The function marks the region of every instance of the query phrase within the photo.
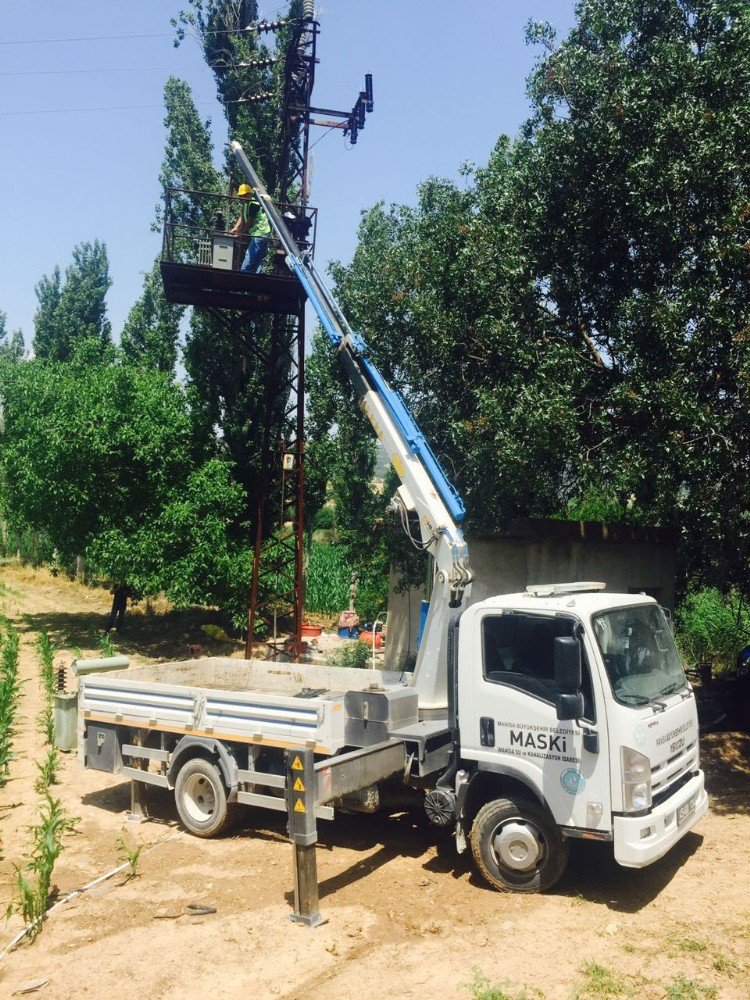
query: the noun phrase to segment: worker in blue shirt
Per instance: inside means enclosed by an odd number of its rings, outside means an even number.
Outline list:
[[[247,233],[250,238],[240,271],[246,273],[256,273],[260,271],[268,250],[271,228],[265,213],[262,209],[250,185],[246,184],[241,184],[238,189],[238,196],[242,199],[240,215],[230,231],[230,235],[239,236]]]

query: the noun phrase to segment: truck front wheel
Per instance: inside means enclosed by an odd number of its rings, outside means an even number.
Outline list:
[[[482,807],[475,818],[470,837],[473,856],[478,869],[489,884],[498,889],[529,893],[544,891],[552,887],[564,873],[568,860],[568,843],[539,804],[521,797],[493,799]]]
[[[203,758],[194,758],[187,761],[179,771],[175,786],[175,800],[180,819],[189,832],[199,837],[208,838],[216,836],[226,830],[231,824],[234,818],[234,807],[227,804],[227,794],[219,769],[209,761]]]

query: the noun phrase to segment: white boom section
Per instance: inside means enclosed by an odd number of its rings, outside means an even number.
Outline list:
[[[392,390],[368,356],[366,344],[350,327],[308,252],[301,252],[285,223],[239,143],[231,142],[230,147],[284,248],[288,266],[298,277],[352,384],[360,407],[371,423],[403,485],[398,489],[396,501],[401,508],[407,533],[409,513],[418,517],[420,536],[417,546],[433,555],[435,572],[429,611],[412,681],[419,695],[420,710],[425,715],[445,712],[448,702],[446,657],[447,629],[451,608],[457,608],[467,596],[473,576],[468,565],[468,549],[458,523],[465,513],[461,499],[447,479],[400,396]]]

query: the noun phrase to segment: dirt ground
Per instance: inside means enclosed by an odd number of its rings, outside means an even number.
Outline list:
[[[0,997],[13,996],[35,981],[47,981],[38,992],[47,998],[144,996],[158,1000],[170,998],[344,1000],[390,997],[467,998],[476,972],[504,989],[485,998],[634,996],[652,998],[750,997],[750,739],[738,734],[712,734],[701,743],[713,803],[711,814],[662,861],[640,872],[618,868],[607,845],[574,843],[569,873],[550,895],[529,897],[493,892],[477,878],[467,857],[457,857],[450,838],[409,815],[348,817],[321,825],[317,857],[324,926],[313,930],[289,922],[292,882],[291,853],[282,818],[248,810],[244,828],[229,838],[205,842],[181,832],[169,794],[150,791],[151,822],[128,824],[129,785],[107,774],[80,771],[74,754],[66,755],[56,793],[79,822],[55,868],[54,882],[60,896],[113,868],[123,859],[117,838],[145,846],[134,878],[115,877],[54,912],[33,944],[24,944],[0,961]],[[0,910],[11,897],[13,864],[22,864],[39,799],[32,787],[43,748],[35,721],[42,704],[34,642],[43,627],[59,646],[97,652],[96,633],[109,607],[109,594],[39,572],[6,565],[0,571],[0,608],[22,631],[22,720],[10,780],[0,792]],[[211,615],[134,613],[116,648],[140,661],[185,658],[188,644],[201,642],[210,654],[231,650],[200,631]],[[15,916],[0,931],[1,949],[22,925]],[[216,912],[196,917],[189,903],[215,908]]]

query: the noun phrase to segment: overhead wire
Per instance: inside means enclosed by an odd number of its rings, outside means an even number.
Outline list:
[[[136,105],[101,107],[90,107],[47,109],[20,111],[0,112],[0,117],[32,116],[39,115],[79,113],[142,110],[165,110],[164,104],[155,104],[151,105]],[[199,108],[214,107],[206,102],[194,105]]]
[[[95,74],[141,72],[171,72],[174,67],[129,67],[125,68],[83,69],[41,70],[7,71],[0,71],[0,76],[4,77],[11,76],[63,75],[76,74]]]
[[[157,33],[148,33],[113,35],[85,36],[77,36],[65,38],[13,39],[0,40],[0,46],[39,44],[62,44],[92,41],[113,41],[150,38],[173,37],[173,32],[161,32]],[[207,29],[202,33],[214,35],[219,34],[232,35],[236,34],[241,35],[254,29],[261,32],[266,29],[264,22],[260,22],[245,28],[225,29]]]

